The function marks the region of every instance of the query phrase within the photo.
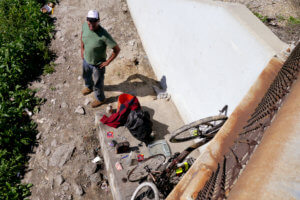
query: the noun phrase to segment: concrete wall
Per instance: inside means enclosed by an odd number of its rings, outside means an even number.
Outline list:
[[[270,59],[270,58],[287,47],[244,6],[233,4],[203,0],[127,0],[130,11],[152,66],[158,79],[166,75],[168,89],[184,121],[189,122],[208,116],[216,114],[225,104],[229,104],[229,113],[236,107]]]

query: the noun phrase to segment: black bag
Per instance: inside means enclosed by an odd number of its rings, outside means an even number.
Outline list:
[[[133,136],[140,141],[145,142],[146,144],[150,142],[151,140],[150,133],[151,135],[153,122],[150,120],[150,114],[146,111],[140,109],[138,110],[132,110],[129,114],[126,121],[125,125]]]

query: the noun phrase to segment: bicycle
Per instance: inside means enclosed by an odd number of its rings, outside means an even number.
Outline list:
[[[226,105],[219,111],[219,115],[205,118],[198,120],[183,126],[176,130],[172,133],[170,138],[169,141],[174,143],[183,142],[198,138],[204,138],[209,141],[209,140],[213,138],[223,125],[226,121],[228,119],[227,115],[228,105]]]
[[[220,129],[227,119],[227,114],[228,106],[226,105],[219,111],[219,115],[205,118],[191,123],[180,128],[174,131],[171,135],[170,142],[181,142],[190,140],[198,137],[202,139],[201,140],[190,146],[180,153],[174,154],[166,163],[165,161],[166,157],[162,154],[158,154],[150,157],[141,162],[134,168],[128,173],[128,180],[132,182],[140,181],[141,182],[148,180],[148,181],[141,184],[135,191],[131,199],[132,200],[153,199],[166,198],[181,178],[177,176],[176,171],[178,164],[182,163],[189,154],[194,150],[210,141]],[[191,136],[190,132],[187,136],[186,134],[190,129],[194,129]],[[184,174],[183,172],[181,176]]]
[[[182,173],[178,176],[176,173],[176,169],[178,168],[178,164],[182,164],[190,153],[205,143],[204,139],[186,148],[183,152],[174,154],[166,163],[164,154],[158,154],[150,157],[141,162],[134,168],[129,172],[127,177],[130,182],[135,182],[139,181],[142,182],[146,180],[148,181],[141,184],[144,185],[138,187],[135,191],[131,199],[131,200],[135,200],[165,198],[171,192],[174,187],[180,180],[184,173]],[[187,161],[191,167],[193,161],[190,157]],[[154,194],[158,194],[158,197],[154,195]],[[147,184],[151,182],[153,184]],[[185,172],[188,170],[187,168]]]

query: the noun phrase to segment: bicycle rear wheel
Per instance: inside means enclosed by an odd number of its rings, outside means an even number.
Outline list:
[[[154,183],[150,182],[143,182],[137,187],[133,194],[131,198],[131,200],[159,200],[159,192],[157,188]]]
[[[207,137],[213,137],[218,131],[222,126],[224,124],[228,117],[224,115],[219,115],[217,116],[207,117],[183,126],[171,133],[171,137],[169,141],[174,143],[187,141],[190,140],[194,139],[203,135]],[[189,130],[193,128],[195,128],[197,131],[191,133]]]
[[[156,154],[158,155],[154,155],[142,161],[134,168],[128,173],[128,180],[132,182],[135,182],[140,180],[144,178],[149,174],[147,170],[147,169],[151,171],[149,172],[153,172],[155,171],[160,167],[161,167],[164,162],[165,162],[166,158],[163,154]]]

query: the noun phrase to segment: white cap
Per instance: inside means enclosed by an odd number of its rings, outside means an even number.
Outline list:
[[[90,10],[87,15],[87,18],[92,18],[99,19],[99,15],[98,11],[94,10]]]

